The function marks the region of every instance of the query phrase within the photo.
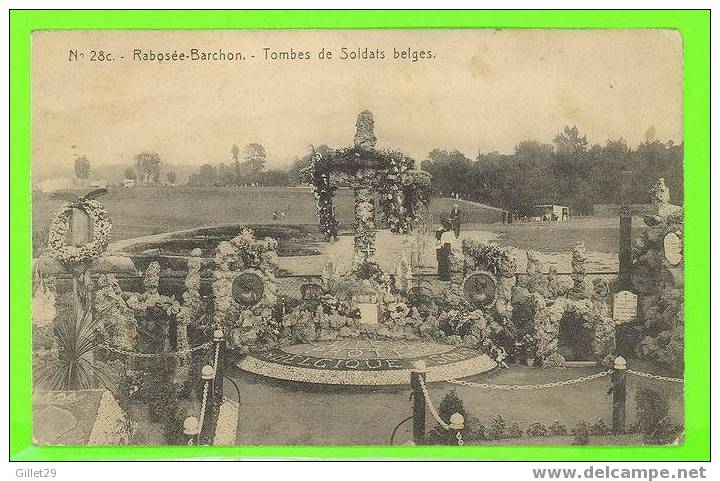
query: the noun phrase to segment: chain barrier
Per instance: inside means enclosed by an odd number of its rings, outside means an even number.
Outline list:
[[[213,370],[212,374],[212,378],[206,379],[204,384],[202,397],[199,416],[198,419],[198,429],[199,427],[198,436],[202,431],[207,409],[208,392],[211,382],[214,383],[218,375],[218,367],[220,348],[220,342],[216,342],[213,359],[213,363],[211,366]],[[208,342],[207,345],[213,344],[212,342]]]
[[[196,346],[178,351],[154,353],[145,353],[141,352],[124,350],[110,346],[102,343],[99,347],[101,349],[130,357],[149,358],[178,357],[210,347],[213,342],[207,342]]]
[[[208,393],[210,382],[206,381],[204,385],[202,398],[200,412],[198,420],[199,431],[198,434],[202,432],[206,411]]]
[[[419,380],[419,384],[421,389],[427,405],[431,414],[438,424],[445,429],[448,430],[450,429],[450,425],[443,420],[439,415],[429,396],[429,394],[426,388],[425,381],[420,376]]]
[[[529,390],[553,388],[576,384],[600,378],[610,374],[614,371],[612,369],[603,371],[586,376],[578,378],[541,384],[516,385],[479,383],[454,379],[446,380],[449,383],[485,389],[506,390]]]
[[[675,378],[657,375],[634,370],[630,369],[627,369],[628,374],[655,380],[669,382],[684,383],[684,380],[680,378]]]
[[[212,366],[214,371],[213,372],[213,379],[214,381],[217,377],[218,367],[219,354],[220,350],[220,343],[216,343],[215,347],[215,351],[213,364]]]

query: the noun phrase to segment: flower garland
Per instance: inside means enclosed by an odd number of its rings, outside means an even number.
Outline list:
[[[429,200],[430,183],[427,175],[420,175],[414,170],[414,160],[401,152],[390,150],[367,149],[355,146],[347,148],[333,150],[325,158],[318,154],[311,156],[307,171],[310,182],[314,185],[317,214],[322,232],[330,239],[337,235],[337,221],[332,210],[332,198],[337,188],[329,185],[329,172],[340,172],[348,175],[355,185],[375,188],[379,195],[381,213],[383,220],[393,233],[405,233],[412,229],[418,207]]]
[[[308,173],[310,180],[314,187],[313,193],[316,200],[316,214],[319,220],[321,232],[325,235],[327,239],[334,239],[338,234],[338,222],[333,212],[332,200],[334,193],[337,188],[330,186],[329,179],[329,173],[320,169],[323,159],[320,153],[317,153],[310,157]]]
[[[80,199],[74,202],[67,202],[60,208],[51,222],[49,229],[48,239],[51,255],[64,264],[77,265],[84,265],[100,257],[106,250],[111,238],[112,223],[109,214],[100,203],[94,200]],[[92,239],[87,243],[81,246],[71,246],[66,243],[66,236],[69,231],[73,209],[81,209],[90,217],[92,228]]]
[[[465,256],[470,258],[475,264],[476,268],[484,268],[501,277],[510,277],[515,275],[517,271],[517,260],[512,254],[509,249],[500,247],[494,244],[487,244],[471,239],[464,239],[462,243],[462,250]]]

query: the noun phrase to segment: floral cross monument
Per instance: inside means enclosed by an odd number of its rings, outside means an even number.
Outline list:
[[[337,236],[337,225],[331,200],[336,189],[331,182],[348,186],[354,190],[354,209],[356,221],[353,262],[354,268],[362,265],[375,254],[375,197],[377,193],[383,220],[393,233],[405,233],[411,229],[418,207],[427,203],[430,183],[429,174],[414,169],[414,160],[400,152],[375,148],[377,139],[374,134],[374,121],[372,113],[366,110],[358,115],[353,146],[329,151],[326,155],[317,153],[311,157],[308,173],[311,181],[314,185],[321,228],[329,239]]]
[[[356,222],[356,227],[354,239],[354,249],[353,264],[357,265],[375,255],[375,210],[374,193],[372,182],[375,176],[372,168],[360,168],[350,180],[350,185],[354,190],[355,201],[354,206]],[[365,110],[358,115],[356,125],[357,129],[354,140],[354,146],[366,150],[374,149],[377,140],[374,134],[374,122],[372,112]]]

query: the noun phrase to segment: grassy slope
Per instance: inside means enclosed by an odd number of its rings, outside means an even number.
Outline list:
[[[137,188],[129,189],[115,188],[99,199],[109,212],[114,223],[113,238],[117,240],[199,227],[228,224],[252,224],[273,223],[272,217],[273,211],[286,213],[285,223],[316,225],[315,200],[310,188],[250,188],[182,187]],[[47,193],[33,192],[33,230],[38,231],[47,226],[55,212],[64,201]],[[354,222],[353,193],[347,189],[341,189],[336,192],[334,203],[339,221],[346,224]],[[468,223],[491,220],[483,213],[484,209],[478,205],[460,202]],[[450,199],[435,199],[430,208],[434,213],[449,212],[454,202]]]

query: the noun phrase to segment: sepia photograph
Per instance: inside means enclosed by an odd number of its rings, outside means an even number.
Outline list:
[[[38,446],[634,446],[683,445],[685,436],[683,36],[672,29],[510,29],[140,30],[35,30],[31,36],[32,335],[32,441]]]

